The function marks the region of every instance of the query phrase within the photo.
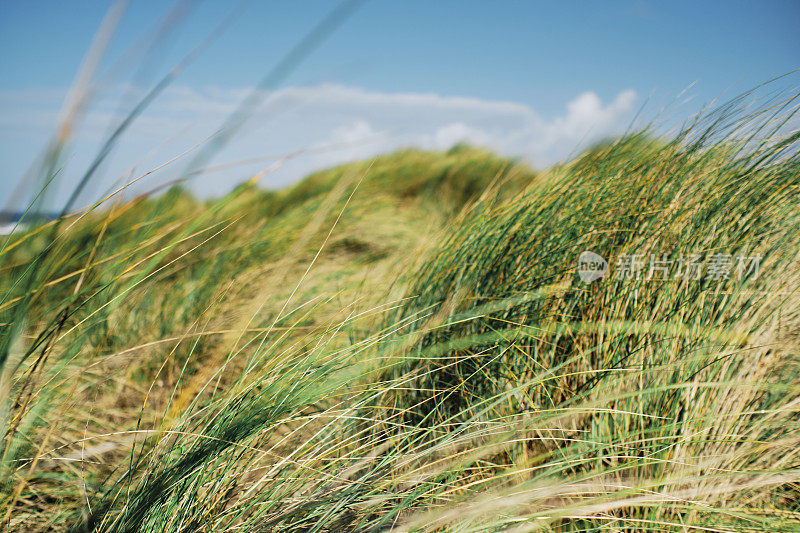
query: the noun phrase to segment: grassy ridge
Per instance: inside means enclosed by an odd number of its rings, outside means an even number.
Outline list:
[[[53,224],[8,240],[3,253],[4,304],[1,310],[7,336],[18,335],[6,375],[15,377],[5,386],[11,400],[4,464],[7,496],[27,499],[68,485],[79,489],[85,474],[69,464],[47,464],[56,474],[30,477],[21,494],[13,494],[19,480],[29,476],[17,465],[38,466],[25,459],[60,444],[85,454],[84,436],[136,430],[140,425],[159,426],[181,414],[214,378],[219,388],[220,369],[232,364],[241,372],[268,330],[291,337],[326,327],[332,316],[341,315],[343,302],[359,299],[376,306],[389,296],[393,269],[437,232],[460,207],[498,178],[525,179],[530,170],[476,149],[460,148],[448,154],[410,151],[317,173],[289,189],[275,193],[244,185],[219,201],[205,204],[176,187],[157,199],[143,198],[68,219],[55,229]],[[121,461],[130,450],[132,438],[108,436],[110,451]],[[415,177],[403,188],[385,189],[392,173]],[[290,295],[312,259],[316,267],[288,304]],[[360,334],[361,329],[337,335],[341,344]],[[26,332],[11,331],[25,313]],[[106,472],[105,467],[87,474],[98,482]],[[34,276],[35,291],[26,292],[25,279]],[[63,495],[77,504],[81,490]],[[37,507],[16,502],[15,507],[35,512]],[[43,501],[43,509],[59,509]],[[47,256],[38,256],[51,243]],[[59,434],[59,444],[49,440]]]
[[[7,526],[18,530],[179,531],[490,531],[793,530],[800,522],[798,308],[799,167],[795,135],[780,126],[797,111],[793,97],[758,111],[745,111],[738,100],[698,119],[668,139],[637,133],[598,146],[566,164],[535,174],[523,165],[462,145],[442,154],[410,150],[314,174],[286,191],[268,192],[244,185],[223,199],[203,204],[182,191],[112,206],[9,240],[2,253],[4,339],[11,348],[4,369],[3,502]],[[714,280],[706,271],[697,280],[673,275],[691,255],[760,258],[760,272]],[[610,275],[589,285],[578,279],[576,258],[587,249],[608,259]],[[618,263],[633,255],[642,258],[642,276],[615,280]],[[670,262],[670,276],[647,276],[650,256]]]

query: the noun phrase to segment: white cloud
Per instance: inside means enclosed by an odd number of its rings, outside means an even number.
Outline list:
[[[472,127],[462,122],[453,122],[437,129],[434,135],[434,144],[436,148],[445,149],[459,142],[466,142],[478,145],[491,145],[492,141],[491,136],[485,132],[477,128]]]
[[[547,165],[602,137],[622,132],[632,117],[637,97],[632,90],[621,91],[610,103],[604,103],[596,93],[584,92],[568,102],[563,112],[551,120],[543,119],[533,108],[521,103],[422,93],[388,93],[330,84],[285,88],[267,96],[232,142],[213,159],[212,164],[257,158],[261,159],[195,178],[193,188],[202,195],[219,195],[273,163],[271,157],[305,148],[310,150],[285,164],[267,178],[267,185],[281,186],[298,179],[313,169],[410,145],[443,150],[460,141],[484,145],[503,154],[523,157],[537,166]],[[172,86],[163,94],[129,131],[104,169],[100,180],[106,187],[136,164],[144,172],[209,136],[251,91],[213,87]],[[24,93],[0,93],[0,137],[6,140],[4,153],[0,150],[0,162],[4,176],[17,176],[31,161],[18,164],[19,156],[42,144],[57,116],[52,91],[45,91],[40,98]],[[65,173],[65,185],[75,181],[114,122],[120,120],[115,92],[107,90],[85,117]],[[149,186],[178,175],[186,164],[180,162],[148,179]],[[12,186],[2,182],[3,194]],[[160,148],[156,155],[142,156]]]
[[[334,129],[330,134],[330,138],[333,143],[340,144],[351,144],[364,142],[376,136],[377,133],[368,122],[362,119],[358,119],[351,123],[343,125]]]

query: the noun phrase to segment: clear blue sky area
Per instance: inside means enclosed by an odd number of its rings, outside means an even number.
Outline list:
[[[652,89],[671,93],[699,80],[698,96],[710,98],[734,83],[750,85],[800,67],[800,1],[671,1],[667,2],[629,1],[509,1],[503,2],[370,0],[289,80],[299,84],[325,79],[382,91],[419,91],[525,102],[543,110],[560,104],[574,92],[591,88],[602,97],[612,97],[622,86],[647,95]],[[3,0],[0,4],[0,89],[68,86],[109,4],[105,2],[21,1]],[[239,87],[253,84],[272,63],[334,6],[335,2],[302,0],[293,2],[248,2],[234,26],[183,77],[184,82]],[[183,30],[173,56],[200,40],[235,6],[234,2],[201,2]],[[169,6],[159,1],[133,1],[117,36],[118,50],[133,40]]]

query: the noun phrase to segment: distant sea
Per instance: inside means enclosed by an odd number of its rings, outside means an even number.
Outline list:
[[[9,235],[16,227],[16,231],[25,230],[33,224],[39,224],[57,219],[58,215],[54,213],[28,213],[27,215],[23,212],[0,212],[0,235]]]

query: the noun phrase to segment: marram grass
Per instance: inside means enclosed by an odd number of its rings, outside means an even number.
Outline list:
[[[177,188],[160,197],[107,205],[10,237],[1,252],[3,375],[2,499],[4,527],[22,531],[786,531],[800,528],[800,400],[798,266],[800,167],[795,134],[786,125],[797,109],[793,94],[752,112],[739,99],[701,116],[670,136],[633,132],[538,174],[517,163],[463,145],[445,153],[407,151],[318,173],[286,191],[265,192],[244,185],[223,199],[203,204]],[[759,270],[721,276],[647,275],[651,256],[675,268],[691,256],[760,257]],[[578,256],[589,250],[608,260],[607,277],[587,284],[578,275]],[[642,274],[615,280],[619,265],[634,256],[642,259]]]

